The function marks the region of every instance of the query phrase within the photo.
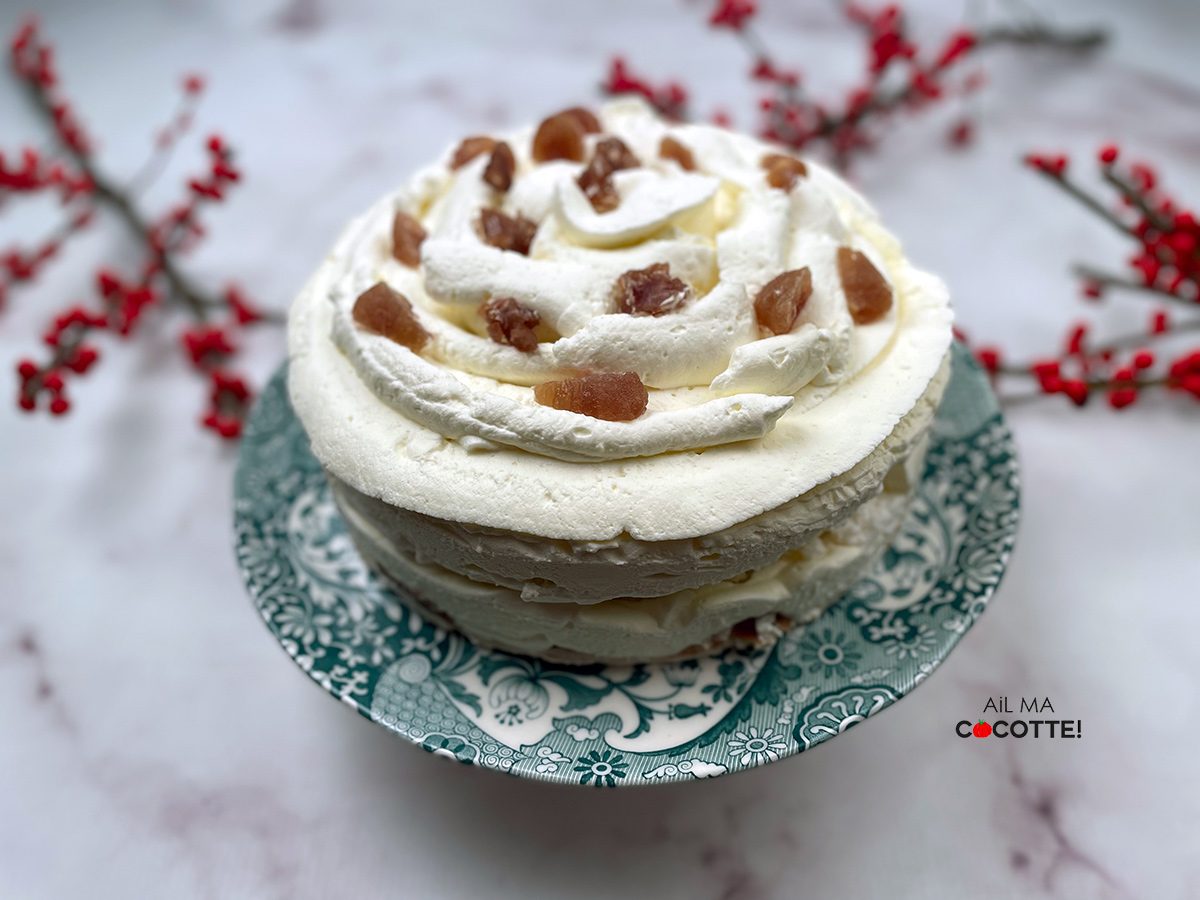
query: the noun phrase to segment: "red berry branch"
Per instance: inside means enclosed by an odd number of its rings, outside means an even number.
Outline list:
[[[861,31],[866,45],[866,72],[862,82],[836,101],[820,101],[807,95],[800,70],[780,64],[754,26],[758,7],[754,0],[717,0],[707,22],[714,28],[730,32],[740,41],[751,61],[750,78],[765,87],[759,101],[759,136],[799,150],[825,146],[836,166],[845,167],[855,153],[877,145],[880,125],[900,112],[921,110],[938,100],[969,95],[984,85],[983,71],[967,64],[988,48],[1004,45],[1044,46],[1079,52],[1094,50],[1107,40],[1106,32],[1095,29],[1072,32],[1059,31],[1040,21],[990,25],[972,30],[957,30],[933,45],[924,45],[913,35],[901,6],[887,5],[874,12],[853,1],[842,6],[847,21]],[[670,118],[687,119],[688,90],[677,81],[658,86],[633,73],[624,57],[613,58],[603,88],[608,94],[640,94]],[[948,137],[953,144],[969,142],[974,127],[965,117],[955,124]],[[731,122],[727,113],[717,112],[712,119],[723,126]]]
[[[57,416],[71,408],[67,382],[90,371],[101,356],[95,340],[103,333],[125,340],[137,332],[146,312],[163,307],[186,310],[193,322],[180,336],[187,361],[208,380],[208,403],[201,424],[226,438],[238,437],[252,394],[245,380],[227,368],[237,350],[237,332],[246,325],[279,319],[257,310],[238,287],[231,285],[216,296],[195,285],[180,267],[179,257],[191,250],[205,234],[199,215],[205,207],[218,204],[241,178],[231,148],[216,134],[206,140],[207,162],[203,171],[187,180],[185,195],[177,204],[155,217],[144,217],[136,197],[163,172],[180,140],[191,128],[194,110],[205,84],[195,74],[184,78],[178,110],[159,136],[145,164],[125,185],[112,180],[97,166],[93,144],[60,86],[52,46],[43,39],[34,19],[20,26],[10,43],[10,63],[35,112],[46,121],[58,146],[53,155],[24,147],[19,163],[9,164],[0,155],[0,207],[14,195],[48,191],[58,196],[64,211],[64,224],[31,249],[12,248],[0,256],[0,306],[18,285],[32,281],[57,254],[67,239],[89,224],[99,208],[118,218],[138,241],[143,259],[124,270],[103,266],[96,271],[92,303],[72,305],[54,317],[42,340],[47,349],[45,360],[23,359],[17,365],[19,407],[30,412],[40,407]]]
[[[1200,345],[1168,354],[1155,353],[1151,346],[1168,341],[1178,346],[1181,336],[1200,331],[1200,224],[1195,213],[1162,189],[1156,172],[1143,162],[1121,166],[1119,148],[1109,144],[1098,152],[1100,179],[1115,193],[1115,202],[1109,204],[1068,175],[1069,160],[1065,155],[1030,154],[1025,163],[1129,240],[1135,247],[1125,262],[1125,271],[1108,271],[1084,265],[1075,266],[1084,298],[1095,302],[1114,292],[1184,308],[1190,312],[1173,322],[1164,308],[1157,306],[1151,310],[1144,330],[1094,343],[1091,326],[1083,321],[1073,324],[1064,338],[1059,355],[1013,364],[997,347],[981,346],[974,351],[980,362],[1004,388],[1009,381],[1031,381],[1037,385],[1037,393],[1016,396],[1062,395],[1081,407],[1095,394],[1103,394],[1114,409],[1128,407],[1148,389],[1165,389],[1200,400]]]

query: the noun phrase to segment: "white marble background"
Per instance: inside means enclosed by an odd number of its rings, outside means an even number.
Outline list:
[[[1054,402],[1022,406],[1011,414],[1023,461],[1024,515],[1017,553],[993,607],[938,674],[895,709],[810,755],[717,782],[611,793],[538,786],[455,765],[413,750],[321,694],[275,648],[244,596],[230,548],[232,452],[192,426],[204,393],[169,342],[172,323],[162,337],[115,350],[76,392],[78,408],[66,422],[21,418],[7,400],[0,405],[0,897],[49,897],[875,897],[1200,897],[1200,653],[1200,406],[1150,401],[1119,417],[1100,407],[1079,412]],[[63,73],[114,172],[131,171],[172,99],[176,73],[193,66],[212,76],[201,127],[221,129],[241,150],[248,181],[211,219],[214,237],[191,264],[200,277],[241,279],[263,302],[283,307],[348,217],[463,132],[524,121],[590,96],[611,52],[621,50],[656,75],[684,74],[703,99],[748,108],[738,49],[701,25],[706,2],[385,2],[381,0],[251,0],[96,3],[42,3],[46,29],[61,48]],[[1127,247],[1014,161],[1030,147],[1089,152],[1110,137],[1156,160],[1184,196],[1200,203],[1200,81],[1194,60],[1200,13],[1194,3],[1071,2],[1052,4],[1060,21],[1111,23],[1118,39],[1106,55],[1083,65],[1049,55],[994,54],[978,146],[958,155],[942,147],[945,113],[907,122],[855,175],[920,262],[948,277],[965,329],[1038,354],[1052,348],[1068,320],[1083,311],[1066,270],[1070,259],[1121,260]],[[817,89],[841,86],[859,65],[857,41],[822,0],[762,0],[772,43],[801,62]],[[82,291],[97,262],[126,251],[113,227],[95,229],[36,288],[19,294],[0,318],[0,381],[12,391],[11,366],[55,307]],[[1050,695],[1059,714],[1086,720],[1082,741],[958,741],[952,728],[995,695]],[[41,138],[9,85],[0,83],[4,146]],[[0,246],[48,221],[36,204],[0,216]],[[959,3],[919,3],[922,31],[939,35],[959,17]],[[249,349],[255,374],[263,377],[283,355],[281,334],[265,333]],[[1144,320],[1142,301],[1116,298],[1101,314],[1114,330]],[[20,7],[4,0],[0,26],[11,29]]]

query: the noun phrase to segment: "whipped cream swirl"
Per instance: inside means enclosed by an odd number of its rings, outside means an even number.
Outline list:
[[[771,146],[712,126],[666,124],[640,101],[608,103],[600,112],[601,134],[588,136],[587,159],[596,140],[615,134],[638,156],[642,166],[615,173],[618,208],[597,213],[575,181],[585,164],[563,161],[536,163],[530,157],[532,128],[505,137],[517,157],[514,181],[497,208],[539,223],[528,256],[486,245],[476,231],[480,209],[497,206],[497,195],[482,178],[487,153],[453,171],[445,161],[419,174],[407,188],[380,203],[355,225],[335,253],[333,338],[371,392],[410,419],[473,451],[508,446],[568,461],[613,460],[709,447],[764,437],[785,414],[813,409],[885,350],[903,313],[900,296],[881,320],[855,326],[838,276],[837,249],[846,245],[864,253],[887,279],[889,272],[875,245],[857,237],[864,204],[841,181],[815,164],[788,192],[768,186],[760,162]],[[632,422],[610,422],[536,404],[531,386],[588,372],[635,372],[651,391],[647,412]],[[406,296],[432,338],[419,354],[357,326],[350,313],[357,295],[381,279]],[[678,310],[656,317],[617,313],[612,288],[621,273],[663,262],[691,288],[692,298]],[[760,288],[781,272],[807,266],[812,274],[812,293],[791,332],[772,336],[757,325],[753,302]],[[540,315],[544,338],[530,354],[488,338],[479,305],[492,297],[511,297]],[[419,268],[409,269],[390,257],[391,218],[399,209],[418,219],[427,232]],[[659,143],[668,134],[691,149],[697,169],[690,172],[659,156]]]

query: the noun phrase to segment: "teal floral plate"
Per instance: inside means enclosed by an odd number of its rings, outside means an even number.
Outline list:
[[[235,534],[237,559],[255,605],[273,636],[308,676],[358,712],[427,751],[522,777],[581,785],[624,786],[710,778],[775,761],[811,748],[880,712],[914,688],[935,669],[982,613],[1004,572],[1019,518],[1018,473],[1013,442],[985,378],[965,349],[955,347],[953,376],[935,424],[922,484],[902,531],[868,575],[811,625],[791,631],[769,650],[730,650],[700,660],[656,665],[568,667],[484,649],[427,621],[365,567],[348,537],[318,463],[289,404],[283,370],[267,386],[247,426],[236,478]]]

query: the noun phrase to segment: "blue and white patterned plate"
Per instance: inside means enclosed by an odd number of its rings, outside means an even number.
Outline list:
[[[366,568],[348,537],[323,475],[289,403],[283,370],[268,385],[248,424],[236,477],[235,550],[249,592],[273,636],[310,677],[360,713],[430,752],[523,777],[584,785],[621,786],[707,778],[776,761],[823,742],[891,705],[930,674],[983,612],[1004,571],[1016,532],[1019,500],[1014,445],[985,377],[964,349],[955,347],[953,376],[937,418],[920,491],[899,535],[867,576],[812,624],[789,633],[771,650],[728,650],[704,659],[672,664],[568,667],[476,647],[468,639],[427,622]]]

